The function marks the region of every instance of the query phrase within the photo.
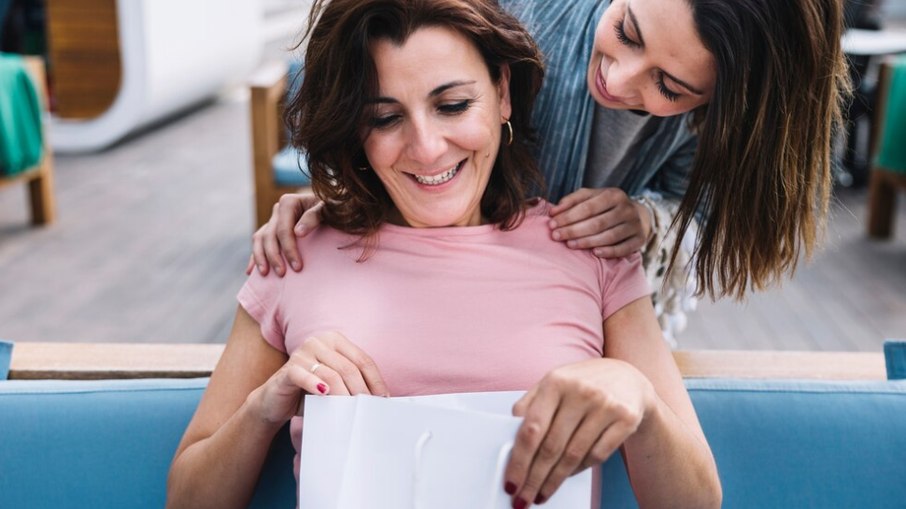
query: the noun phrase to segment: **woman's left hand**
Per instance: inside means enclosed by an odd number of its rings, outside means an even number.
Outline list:
[[[587,189],[583,188],[564,197],[550,212],[551,217],[552,239],[566,242],[571,249],[592,249],[595,255],[602,258],[612,258],[626,256],[642,248],[649,237],[652,228],[649,211],[646,206],[631,199],[625,192],[618,188]]]
[[[513,414],[525,418],[517,434],[511,457],[505,473],[505,490],[514,497],[513,508],[521,509],[533,503],[539,504],[549,499],[567,477],[584,469],[603,462],[641,426],[647,414],[656,404],[656,394],[652,385],[645,376],[630,364],[619,360],[604,358],[574,363],[551,371],[515,404]]]

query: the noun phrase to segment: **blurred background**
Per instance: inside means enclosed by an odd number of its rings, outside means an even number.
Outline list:
[[[299,0],[0,0],[0,52],[39,56],[45,72],[44,145],[40,166],[0,175],[0,339],[24,342],[224,342],[229,332],[258,219],[274,197],[299,185],[298,174],[271,183],[272,167],[285,162],[276,106],[283,95],[282,81],[298,52],[292,51],[306,20],[308,2]],[[873,140],[880,135],[874,118],[880,62],[906,50],[906,0],[867,1],[846,3],[849,32],[844,41],[857,89],[847,130],[838,136],[834,204],[822,248],[781,285],[751,295],[744,302],[703,300],[688,314],[687,329],[678,337],[680,349],[879,350],[884,338],[906,337],[906,203],[887,204],[894,222],[885,235],[884,224],[875,224],[875,237],[868,236]]]

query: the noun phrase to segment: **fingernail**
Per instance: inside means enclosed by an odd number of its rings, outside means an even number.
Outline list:
[[[263,265],[257,265],[258,271],[262,273],[264,272],[264,270]]]
[[[546,497],[541,494],[538,494],[534,500],[534,504],[538,505],[542,504],[547,500]]]
[[[299,271],[301,269],[301,265],[299,262],[295,261],[294,261],[292,262],[291,263],[292,267],[295,271]]]
[[[549,227],[552,229],[557,228],[557,222],[554,220],[550,220],[549,223]]]
[[[574,240],[569,240],[571,241],[567,241],[567,246],[570,248],[576,248],[577,246],[577,242]]]
[[[562,235],[561,234],[559,231],[553,231],[552,235],[553,239],[558,241],[561,240]]]
[[[510,482],[506,482],[504,487],[505,491],[508,495],[513,495],[517,492],[517,487],[514,483]]]
[[[326,384],[322,383],[319,383],[317,386],[318,391],[322,394],[326,394],[328,388],[327,388]]]
[[[295,227],[295,232],[297,235],[301,235],[305,233],[306,229],[307,228],[303,225],[299,225]]]
[[[518,498],[514,500],[513,505],[512,504],[513,509],[523,509],[527,506],[527,502],[521,498]]]

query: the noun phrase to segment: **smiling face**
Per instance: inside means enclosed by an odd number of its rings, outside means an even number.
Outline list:
[[[596,102],[608,108],[644,110],[656,116],[669,116],[689,111],[710,101],[714,89],[716,74],[713,55],[704,47],[696,30],[691,8],[686,0],[615,0],[605,12],[597,27],[587,78],[589,91]]]
[[[392,222],[417,227],[470,226],[482,224],[480,205],[497,155],[501,137],[501,126],[511,114],[508,90],[508,71],[503,69],[499,83],[493,82],[485,62],[476,47],[460,33],[441,27],[427,27],[416,30],[401,46],[387,39],[375,40],[370,47],[378,78],[378,97],[372,98],[374,113],[363,144],[368,161],[388,192],[398,212]]]

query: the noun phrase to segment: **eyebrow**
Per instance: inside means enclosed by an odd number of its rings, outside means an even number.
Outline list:
[[[645,46],[644,39],[638,25],[638,21],[634,13],[629,5],[627,5],[627,13],[634,30],[636,37],[638,37],[640,46]],[[694,94],[701,96],[704,92],[692,86],[685,81],[681,80],[669,73],[668,73],[662,69],[661,72],[668,78]]]
[[[428,96],[432,98],[440,95],[450,89],[462,86],[470,85],[476,83],[473,79],[470,81],[455,81],[443,84],[435,88],[429,92]],[[398,103],[399,101],[390,97],[380,96],[368,101],[370,103]]]

